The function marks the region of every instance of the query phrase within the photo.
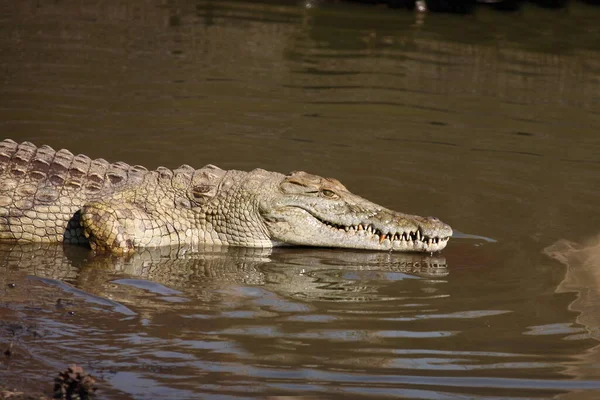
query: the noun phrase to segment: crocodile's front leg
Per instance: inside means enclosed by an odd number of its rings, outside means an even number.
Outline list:
[[[107,201],[91,202],[84,205],[81,210],[81,224],[83,231],[93,250],[100,252],[109,252],[117,254],[125,254],[133,252],[136,247],[140,247],[161,245],[165,239],[176,244],[177,233],[171,228],[153,218],[144,210],[133,204],[111,200]]]

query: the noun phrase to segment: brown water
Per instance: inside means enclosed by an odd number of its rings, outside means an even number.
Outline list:
[[[307,8],[301,2],[199,1],[23,1],[0,4],[0,129],[2,136],[150,167],[215,164],[223,168],[307,171],[339,179],[354,192],[395,210],[438,217],[460,232],[443,253],[431,256],[307,249],[277,249],[272,252],[210,248],[197,255],[171,249],[137,254],[129,260],[93,256],[84,249],[55,247],[0,247],[0,350],[14,342],[14,355],[0,358],[0,381],[21,388],[46,390],[56,372],[78,362],[101,380],[100,398],[259,398],[284,394],[322,398],[398,396],[416,398],[593,398],[600,395],[600,285],[598,257],[579,246],[600,233],[600,9],[573,2],[567,10],[544,10],[528,5],[521,13],[505,14],[483,9],[469,16],[429,15],[336,3]],[[484,237],[468,239],[462,233]]]

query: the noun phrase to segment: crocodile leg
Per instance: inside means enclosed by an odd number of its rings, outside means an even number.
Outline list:
[[[134,247],[133,241],[130,235],[127,231],[126,226],[131,224],[128,220],[134,215],[133,210],[129,210],[128,207],[120,208],[116,208],[107,202],[93,202],[82,206],[80,223],[85,236],[89,241],[90,245],[94,251],[103,252],[112,252],[118,254],[124,254],[132,252]]]
[[[117,199],[111,199],[104,201],[87,202],[82,208],[80,223],[83,233],[88,240],[93,250],[100,252],[111,252],[117,254],[124,254],[133,252],[135,247],[151,247],[182,244],[190,239],[176,229],[172,222],[167,218],[157,217],[136,204],[124,202]]]

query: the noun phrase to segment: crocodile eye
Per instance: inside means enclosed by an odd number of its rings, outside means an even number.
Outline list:
[[[339,196],[333,191],[327,189],[323,189],[322,191],[321,189],[321,193],[324,197],[331,198],[338,198]]]

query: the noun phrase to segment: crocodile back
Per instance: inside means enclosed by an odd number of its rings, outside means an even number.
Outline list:
[[[83,155],[74,155],[66,149],[56,151],[48,146],[37,147],[29,142],[17,143],[9,139],[0,142],[0,241],[14,241],[69,242],[81,243],[86,241],[79,226],[78,211],[88,201],[106,196],[124,186],[142,182],[148,171],[142,166],[131,166],[122,162],[110,163],[103,159],[92,159]]]

